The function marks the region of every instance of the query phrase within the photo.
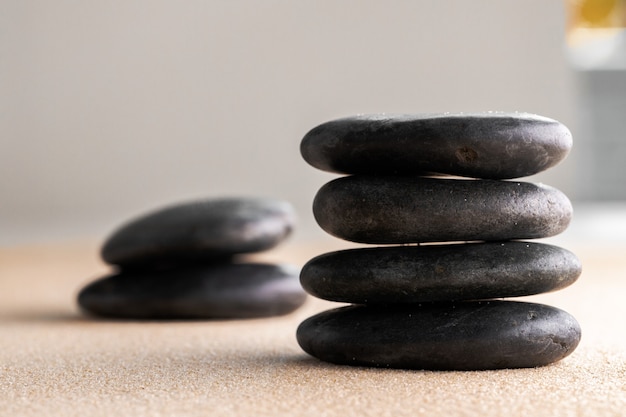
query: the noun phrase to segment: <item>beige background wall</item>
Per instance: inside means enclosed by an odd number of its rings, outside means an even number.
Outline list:
[[[329,119],[361,112],[424,112],[498,110],[534,112],[561,120],[577,132],[575,81],[564,54],[564,12],[560,1],[530,0],[282,1],[167,1],[145,0],[93,1],[0,0],[0,244],[7,245],[83,237],[100,238],[126,218],[160,205],[192,198],[228,195],[261,195],[289,199],[302,217],[298,237],[321,236],[309,211],[314,192],[333,175],[318,172],[304,163],[299,154],[299,140],[310,128]],[[568,162],[538,177],[576,198],[575,151]]]

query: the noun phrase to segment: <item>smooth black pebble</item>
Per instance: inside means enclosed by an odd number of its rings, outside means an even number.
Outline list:
[[[479,370],[546,366],[571,354],[580,342],[581,332],[578,322],[567,312],[546,305],[508,301],[490,301],[486,302],[462,302],[454,304],[438,304],[397,308],[379,308],[368,306],[350,306],[320,313],[302,322],[297,331],[297,340],[304,351],[321,360],[338,364],[379,367],[438,370]]]
[[[487,112],[480,113],[393,115],[363,115],[338,119],[321,124],[307,133],[301,143],[301,155],[311,165],[325,171],[352,174],[417,174],[430,172],[477,178],[508,179],[532,175],[554,166],[566,157],[572,146],[572,136],[567,127],[557,121],[541,116],[525,113],[509,113]]]
[[[428,178],[413,176],[363,176],[355,175],[336,179],[324,185],[318,192],[313,203],[313,212],[317,222],[323,230],[336,237],[355,242],[375,244],[394,244],[454,241],[488,241],[542,238],[559,234],[567,228],[571,219],[573,209],[569,199],[557,189],[544,185],[525,182]]]
[[[288,202],[259,198],[233,198],[231,199],[215,199],[174,205],[146,214],[127,223],[113,233],[104,243],[101,255],[105,262],[123,266],[167,265],[198,260],[208,260],[229,257],[235,254],[257,252],[272,248],[284,240],[292,231],[295,221],[294,210]]]
[[[504,242],[369,248],[345,250],[323,254],[312,259],[302,269],[300,278],[303,288],[315,297],[333,301],[366,304],[417,303],[423,302],[469,300],[523,296],[559,290],[573,284],[580,275],[582,268],[579,260],[573,253],[557,246],[528,242],[512,241]]]
[[[255,264],[225,264],[195,265],[184,267],[151,271],[126,271],[97,280],[81,290],[78,296],[78,303],[83,310],[94,315],[115,318],[156,319],[239,319],[283,315],[294,311],[304,303],[306,296],[298,281],[299,269],[285,265]]]

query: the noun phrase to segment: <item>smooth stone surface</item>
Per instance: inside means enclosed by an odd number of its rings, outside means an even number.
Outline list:
[[[302,322],[297,331],[297,340],[304,351],[321,360],[338,364],[379,367],[439,370],[476,370],[535,367],[549,364],[562,359],[574,351],[580,341],[581,333],[579,325],[573,317],[564,311],[546,305],[506,301],[466,302],[454,304],[437,304],[419,307],[386,309],[364,306],[351,306],[323,312]]]
[[[488,112],[484,113],[456,113],[401,115],[363,115],[338,119],[319,125],[306,134],[301,143],[301,154],[310,165],[325,171],[352,174],[413,174],[431,172],[478,178],[507,179],[532,175],[554,166],[566,157],[572,146],[572,135],[564,125],[554,120],[533,114]]]
[[[202,265],[154,271],[127,271],[100,279],[82,289],[78,297],[78,303],[84,311],[93,315],[116,318],[155,319],[226,319],[249,318],[283,315],[292,312],[304,303],[306,296],[298,281],[298,269],[290,266],[263,264],[226,264]]]
[[[555,246],[537,243],[512,241],[503,242],[401,247],[385,247],[345,250],[321,255],[309,261],[302,269],[300,278],[303,288],[312,295],[327,300],[360,304],[403,303],[468,300],[523,296],[548,292],[564,288],[575,282],[581,273],[581,263],[573,253]]]
[[[413,176],[349,176],[334,180],[324,185],[317,193],[313,205],[315,219],[323,230],[339,238],[360,243],[385,244],[455,241],[529,239],[553,236],[565,230],[569,224],[572,214],[572,206],[567,197],[557,189],[545,185],[522,182],[487,180],[438,179]]]
[[[214,199],[174,205],[144,215],[132,220],[115,231],[104,243],[101,255],[105,262],[120,265],[173,264],[195,260],[203,260],[231,256],[235,254],[257,252],[272,248],[285,239],[292,231],[295,221],[295,215],[292,206],[287,202],[277,200],[257,198],[233,198],[231,199]]]

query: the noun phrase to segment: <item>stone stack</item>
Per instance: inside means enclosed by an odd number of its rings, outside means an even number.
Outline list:
[[[302,306],[306,296],[298,281],[299,270],[293,266],[251,262],[239,256],[267,250],[279,244],[291,233],[296,218],[290,203],[271,199],[234,198],[230,199],[215,199],[174,205],[147,214],[132,220],[115,231],[105,242],[101,253],[104,261],[116,267],[118,271],[86,286],[78,295],[78,304],[86,313],[106,317],[140,319],[230,319],[263,317],[287,314]]]
[[[324,361],[350,365],[442,370],[474,370],[544,366],[566,357],[578,346],[581,328],[571,314],[543,304],[495,299],[532,295],[558,290],[575,282],[582,270],[575,254],[556,246],[527,240],[553,236],[565,230],[572,216],[572,205],[565,195],[553,187],[511,179],[532,175],[552,167],[565,158],[573,143],[570,131],[557,121],[531,114],[490,112],[473,114],[380,115],[351,117],[328,122],[311,130],[301,142],[301,153],[312,167],[348,175],[325,184],[316,195],[312,208],[317,222],[327,233],[348,241],[388,246],[368,247],[323,254],[309,261],[299,275],[304,290],[319,298],[353,304],[310,317],[299,326],[296,337],[304,351]]]

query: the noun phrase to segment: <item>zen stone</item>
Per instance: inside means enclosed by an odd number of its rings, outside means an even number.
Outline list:
[[[328,233],[342,239],[356,242],[376,244],[394,244],[445,241],[485,241],[541,238],[556,235],[566,229],[572,216],[572,206],[567,197],[557,189],[545,185],[523,182],[484,180],[437,179],[412,176],[355,176],[336,179],[324,185],[314,199],[313,210],[317,223]]]
[[[304,351],[317,358],[331,363],[362,366],[441,370],[476,370],[535,367],[546,365],[562,359],[572,353],[579,343],[581,333],[579,325],[573,317],[564,311],[546,305],[506,301],[491,301],[388,308],[379,308],[368,306],[350,306],[320,313],[304,321],[297,330],[297,340]]]
[[[101,253],[103,258],[107,263],[121,265],[172,264],[194,260],[205,260],[231,256],[236,254],[256,252],[269,249],[280,243],[291,233],[295,220],[294,212],[292,206],[286,202],[268,199],[218,199],[195,202],[167,207],[132,220],[113,233],[105,243]]]
[[[321,255],[309,261],[303,268],[300,276],[301,284],[309,294],[327,300],[363,304],[400,303],[414,303],[440,301],[471,300],[532,295],[562,289],[575,282],[581,272],[581,263],[573,253],[558,247],[545,244],[515,241],[503,242],[399,247],[385,247],[345,250]]]
[[[489,113],[480,113],[393,115],[362,115],[335,120],[319,125],[306,134],[301,143],[301,154],[310,165],[325,171],[352,174],[417,174],[430,172],[470,177],[494,179],[508,179],[532,175],[554,166],[566,157],[572,146],[572,135],[564,125],[554,120],[540,116],[526,113]]]
[[[298,281],[298,271],[295,267],[263,264],[226,264],[200,265],[153,271],[127,271],[103,278],[88,285],[79,293],[78,302],[83,310],[94,315],[117,318],[154,319],[186,319],[190,318],[209,319],[213,318],[220,319],[250,318],[282,315],[292,312],[304,303],[306,296]]]

